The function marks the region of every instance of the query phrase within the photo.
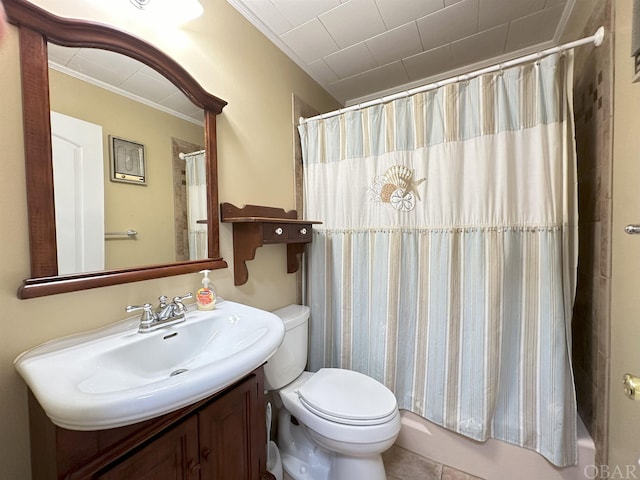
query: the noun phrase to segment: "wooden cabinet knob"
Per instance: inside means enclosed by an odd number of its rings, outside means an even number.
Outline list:
[[[192,475],[193,474],[194,474],[200,470],[200,463],[199,463],[194,460],[192,460],[189,462],[188,469]]]
[[[210,457],[212,452],[208,448],[204,448],[201,453],[201,457],[204,461],[208,461],[209,457]]]

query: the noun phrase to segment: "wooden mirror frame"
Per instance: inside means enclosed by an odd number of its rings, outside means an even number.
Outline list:
[[[97,23],[58,17],[24,0],[3,0],[9,22],[19,27],[19,34],[23,103],[26,183],[30,252],[31,278],[24,280],[18,291],[18,297],[23,299],[169,276],[196,272],[203,269],[216,269],[228,267],[219,252],[219,220],[217,186],[217,166],[216,115],[221,113],[226,102],[206,92],[185,69],[164,53],[142,40],[122,31]],[[147,65],[162,74],[175,85],[195,104],[204,109],[205,123],[205,147],[207,154],[208,259],[58,276],[51,137],[47,41],[66,46],[100,48],[127,55]]]

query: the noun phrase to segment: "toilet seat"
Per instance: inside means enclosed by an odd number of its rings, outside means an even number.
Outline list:
[[[374,379],[358,372],[343,369],[323,368],[318,371],[296,391],[301,404],[309,411],[320,417],[333,422],[348,425],[379,425],[390,421],[397,413],[397,405],[396,398],[390,390]]]

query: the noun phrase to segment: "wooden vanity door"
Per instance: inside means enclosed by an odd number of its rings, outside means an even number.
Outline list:
[[[193,416],[176,426],[134,454],[103,474],[96,476],[96,480],[123,480],[127,479],[144,480],[200,480],[200,467],[198,455],[198,427],[197,416]]]
[[[254,375],[215,402],[199,412],[199,419],[201,470],[201,480],[255,480],[259,478],[261,456],[252,451],[252,445],[266,448],[266,444],[262,442],[256,444],[255,431],[264,425],[264,419],[261,424],[253,422],[260,418],[258,408],[265,408],[258,401],[257,389],[260,387]]]

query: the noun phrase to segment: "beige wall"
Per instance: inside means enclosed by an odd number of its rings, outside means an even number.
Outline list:
[[[250,203],[289,208],[294,207],[292,97],[293,93],[320,111],[329,111],[337,104],[307,76],[266,40],[224,0],[205,0],[205,15],[177,34],[166,27],[157,31],[124,20],[120,14],[97,10],[96,4],[79,0],[40,0],[34,2],[61,15],[76,16],[129,28],[179,60],[206,89],[230,103],[218,118],[220,199],[239,205]],[[11,28],[0,50],[0,144],[2,148],[3,173],[0,178],[0,223],[3,227],[0,254],[0,302],[2,306],[0,347],[0,479],[27,480],[30,476],[28,425],[25,386],[13,368],[13,359],[22,351],[52,338],[107,324],[124,317],[124,306],[153,300],[160,294],[174,295],[192,290],[199,285],[199,274],[187,275],[28,300],[17,300],[16,291],[23,279],[29,276],[28,235],[23,163],[24,159],[17,29]],[[286,274],[285,246],[267,246],[258,250],[255,260],[248,262],[249,282],[241,287],[234,287],[231,268],[212,273],[213,280],[221,296],[271,310],[296,300],[295,276]],[[221,226],[221,254],[232,263],[231,228],[226,224]]]
[[[120,237],[109,238],[105,244],[105,265],[107,269],[172,262],[176,261],[174,226],[173,175],[172,162],[172,136],[199,145],[204,145],[204,132],[203,127],[57,71],[50,69],[49,76],[51,103],[51,110],[78,118],[102,126],[105,188],[104,192],[105,208],[105,232],[120,232],[133,229],[139,233],[135,241]],[[110,170],[109,135],[144,144],[145,152],[147,184],[143,186],[110,181]]]

